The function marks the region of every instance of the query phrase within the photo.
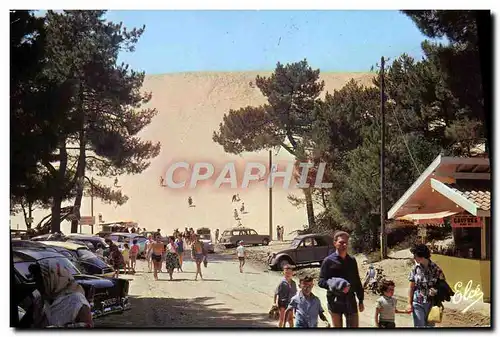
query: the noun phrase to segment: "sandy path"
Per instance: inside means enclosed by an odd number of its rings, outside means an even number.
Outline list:
[[[142,260],[138,264],[138,273],[131,278],[130,294],[133,308],[124,314],[105,317],[96,321],[96,327],[124,327],[129,326],[146,327],[274,327],[277,322],[268,319],[267,314],[271,304],[273,291],[281,277],[279,273],[264,271],[250,265],[246,265],[244,274],[239,274],[237,263],[231,256],[215,254],[210,256],[208,268],[203,268],[205,281],[194,281],[194,263],[189,260],[184,263],[184,273],[174,273],[174,282],[167,281],[168,274],[161,274],[160,281],[155,282],[151,274],[146,272],[147,265]],[[373,327],[374,308],[373,301],[367,299],[365,311],[360,314],[360,327]],[[411,326],[410,315],[397,315],[396,326]],[[314,291],[326,309],[325,290],[315,287]]]

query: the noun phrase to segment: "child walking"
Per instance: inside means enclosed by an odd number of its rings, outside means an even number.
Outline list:
[[[135,275],[135,270],[136,262],[138,255],[140,249],[138,244],[136,243],[138,242],[135,238],[133,241],[133,244],[130,250],[130,263],[132,271]]]
[[[183,238],[181,234],[179,234],[178,237],[175,242],[177,246],[177,251],[179,262],[179,266],[178,271],[183,271],[182,268],[183,263],[184,247],[184,243]]]
[[[293,270],[290,265],[286,265],[283,269],[284,278],[281,281],[275,291],[274,300],[274,304],[279,310],[279,328],[283,327],[285,322],[285,312],[289,304],[292,297],[296,295],[297,291],[296,283],[292,280],[293,274]],[[293,327],[293,315],[289,315],[288,324]]]
[[[328,327],[330,326],[327,319],[324,314],[320,299],[312,293],[313,285],[313,278],[309,276],[305,276],[300,279],[300,290],[296,295],[292,297],[288,306],[285,312],[285,322],[289,314],[294,311],[295,315],[295,323],[294,327],[299,328],[316,328],[318,324],[318,316],[322,321],[326,322]]]
[[[236,249],[237,256],[239,261],[239,265],[240,273],[243,273],[243,266],[245,265],[246,251],[245,247],[244,246],[244,242],[242,241],[240,241],[238,246]]]
[[[376,304],[375,319],[375,323],[378,328],[395,328],[395,313],[404,313],[409,314],[412,312],[400,310],[396,309],[397,303],[397,299],[393,297],[394,295],[395,285],[392,280],[382,280],[380,285],[379,290],[382,296],[376,300]]]
[[[127,274],[130,269],[130,249],[128,243],[125,243],[124,246],[124,250],[123,248],[122,254],[124,262],[124,273]]]

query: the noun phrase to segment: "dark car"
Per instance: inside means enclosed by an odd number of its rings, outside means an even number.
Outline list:
[[[35,247],[27,248],[13,248],[14,283],[11,292],[12,299],[24,310],[29,310],[25,307],[36,288],[36,284],[30,271],[29,267],[39,261],[47,259],[55,259],[62,266],[70,271],[76,282],[82,286],[85,291],[85,294],[91,305],[92,314],[94,318],[113,313],[120,313],[131,308],[128,297],[129,281],[124,279],[111,279],[82,274],[78,268],[66,257],[50,248]]]
[[[268,264],[271,269],[276,270],[282,270],[285,265],[307,265],[315,263],[321,263],[330,254],[334,251],[333,240],[330,236],[315,234],[299,235],[292,241],[290,247],[275,253],[270,253],[268,257]]]
[[[69,259],[85,274],[106,277],[112,277],[114,273],[113,268],[102,259],[97,256],[86,246],[67,241],[63,242],[53,241],[40,242],[65,256]]]
[[[80,243],[84,243],[94,252],[98,249],[97,244],[101,244],[104,254],[102,255],[107,256],[108,256],[109,252],[109,246],[105,241],[105,239],[98,236],[92,235],[79,234],[71,233],[73,234],[66,235],[66,238],[71,241]]]

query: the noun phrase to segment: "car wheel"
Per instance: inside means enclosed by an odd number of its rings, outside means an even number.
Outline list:
[[[264,239],[262,242],[262,245],[266,246],[269,245],[269,240],[268,239]]]
[[[285,258],[281,258],[277,264],[278,267],[279,265],[279,270],[281,270],[282,271],[286,265],[292,265],[292,264],[289,258],[283,257]]]

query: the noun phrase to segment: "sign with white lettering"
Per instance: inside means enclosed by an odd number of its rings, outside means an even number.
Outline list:
[[[478,217],[470,215],[456,215],[451,217],[451,224],[452,228],[475,228],[479,227],[479,228],[483,227],[483,223],[480,217]]]

